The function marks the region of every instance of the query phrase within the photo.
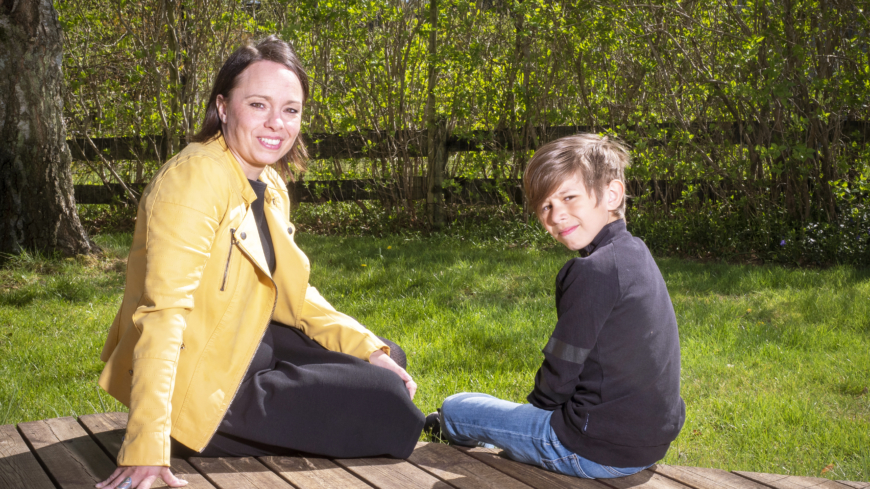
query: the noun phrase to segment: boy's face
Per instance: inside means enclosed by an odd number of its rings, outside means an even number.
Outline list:
[[[544,200],[538,212],[539,219],[551,236],[571,250],[577,251],[588,246],[605,225],[618,219],[610,213],[617,208],[621,202],[624,191],[623,183],[616,179],[606,186],[600,203],[596,203],[595,194],[588,192],[580,176],[576,174],[567,179],[550,195]]]

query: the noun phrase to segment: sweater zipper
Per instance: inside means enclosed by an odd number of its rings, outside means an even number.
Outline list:
[[[224,292],[227,281],[230,264],[233,248],[236,243],[235,232],[235,228],[230,228],[231,238],[231,245],[229,250],[222,283],[220,290]]]

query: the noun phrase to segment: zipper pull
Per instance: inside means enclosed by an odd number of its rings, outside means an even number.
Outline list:
[[[231,239],[231,245],[228,254],[225,269],[221,286],[220,291],[224,291],[227,281],[230,264],[233,248],[237,241],[235,237],[235,229],[230,227]]]

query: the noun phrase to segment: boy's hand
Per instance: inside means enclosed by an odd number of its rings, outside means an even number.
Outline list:
[[[402,368],[396,364],[389,355],[380,350],[376,350],[370,355],[369,362],[374,365],[390,370],[396,373],[404,382],[411,398],[413,400],[417,388],[416,384],[408,373]]]

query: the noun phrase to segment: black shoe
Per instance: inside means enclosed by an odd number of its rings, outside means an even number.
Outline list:
[[[429,435],[432,440],[438,442],[446,442],[446,439],[442,436],[440,414],[440,410],[427,415],[426,417],[423,429],[423,432]]]

